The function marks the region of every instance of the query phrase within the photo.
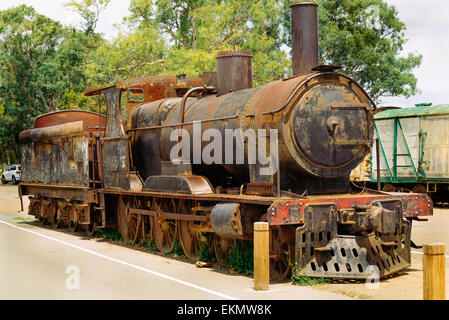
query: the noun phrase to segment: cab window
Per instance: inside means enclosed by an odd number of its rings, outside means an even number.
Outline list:
[[[128,102],[131,103],[140,103],[144,102],[144,89],[140,88],[129,88],[128,91]]]

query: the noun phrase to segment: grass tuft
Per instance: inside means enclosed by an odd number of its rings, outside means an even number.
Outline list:
[[[295,265],[292,269],[291,279],[293,284],[299,286],[313,286],[327,283],[326,279],[322,278],[312,278],[307,276],[299,273]]]
[[[230,248],[229,253],[229,257],[227,265],[231,272],[236,272],[249,275],[253,274],[254,266],[253,248],[245,242],[241,248],[235,244]]]
[[[204,262],[215,262],[215,255],[212,249],[208,246],[206,242],[201,242],[200,245],[200,249],[197,253],[198,255],[199,261]]]

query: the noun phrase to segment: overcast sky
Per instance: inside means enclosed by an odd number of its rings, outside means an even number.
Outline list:
[[[410,107],[417,103],[426,102],[432,102],[436,104],[449,104],[449,82],[448,78],[449,68],[449,0],[385,0],[388,4],[396,6],[401,21],[405,23],[407,27],[406,36],[409,40],[404,49],[403,55],[412,52],[417,52],[423,55],[423,60],[421,66],[415,70],[415,74],[418,79],[418,86],[422,93],[408,99],[401,97],[384,97],[381,105],[398,105],[404,107]],[[0,0],[0,10],[23,4],[33,6],[38,12],[67,25],[78,25],[79,19],[75,14],[63,6],[68,0]],[[103,33],[108,39],[112,39],[118,32],[114,25],[122,22],[122,18],[128,14],[129,0],[112,0],[101,16],[98,24],[97,31]]]

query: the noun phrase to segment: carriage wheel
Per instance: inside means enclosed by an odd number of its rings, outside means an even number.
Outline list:
[[[53,215],[52,221],[52,226],[55,228],[61,228],[63,225],[63,220],[62,222],[60,211],[62,211],[58,205],[56,207],[56,211]]]
[[[124,198],[120,196],[118,201],[117,210],[117,214],[118,230],[124,240],[128,239],[127,234],[128,230],[127,221],[127,209]]]
[[[58,229],[62,227],[63,225],[63,221],[59,220],[56,213],[52,220],[52,225],[53,227]]]
[[[221,237],[216,234],[214,234],[213,245],[216,258],[219,264],[225,266],[228,262],[229,254],[229,250],[231,249],[233,241],[232,239],[228,239],[224,238]]]
[[[292,250],[291,246],[288,245],[288,243],[282,242],[280,238],[280,232],[279,228],[272,228],[270,231],[271,242],[270,263],[270,279],[277,281],[281,281],[286,280],[289,275],[291,271],[289,260],[289,254],[291,254]]]
[[[70,221],[68,225],[68,230],[71,232],[76,232],[78,230],[79,226],[78,222],[72,221]]]
[[[85,230],[88,236],[92,236],[94,235],[96,230],[97,224],[96,222],[90,224],[85,226]]]

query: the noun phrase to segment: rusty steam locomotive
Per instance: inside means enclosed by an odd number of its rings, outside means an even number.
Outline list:
[[[51,222],[55,227],[68,226],[72,231],[81,225],[90,235],[98,228],[118,228],[123,238],[132,242],[153,239],[162,253],[171,251],[175,241],[179,241],[187,258],[196,260],[202,241],[212,247],[218,260],[225,261],[231,245],[236,242],[252,241],[253,222],[268,221],[270,225],[270,273],[273,279],[285,280],[294,264],[296,272],[311,276],[338,278],[368,278],[375,269],[383,277],[408,267],[410,262],[411,221],[432,214],[432,202],[426,195],[379,192],[367,189],[355,189],[350,183],[349,174],[363,159],[370,147],[373,135],[373,110],[377,107],[357,82],[335,71],[337,66],[318,66],[318,40],[317,5],[312,3],[292,4],[292,46],[293,76],[254,89],[252,85],[252,55],[245,51],[225,51],[217,55],[217,72],[206,72],[202,78],[161,76],[131,79],[106,88],[90,90],[84,93],[89,96],[104,94],[106,105],[106,116],[83,111],[62,111],[37,117],[34,128],[20,133],[21,149],[22,181],[18,188],[20,196],[30,195],[29,213],[43,222]],[[249,138],[241,135],[251,129],[255,132],[277,132],[277,152],[272,150],[273,140],[264,145],[258,140],[257,147],[261,147],[276,170],[267,170],[267,162],[249,160],[253,151]],[[214,148],[212,163],[198,157],[212,139],[204,136],[208,129],[216,137],[239,132],[231,137],[237,143],[226,153]],[[121,117],[121,92],[127,92],[129,121],[124,124]],[[172,154],[177,145],[179,158],[173,162]],[[238,140],[243,161],[238,161]],[[195,145],[200,149],[186,147]]]

